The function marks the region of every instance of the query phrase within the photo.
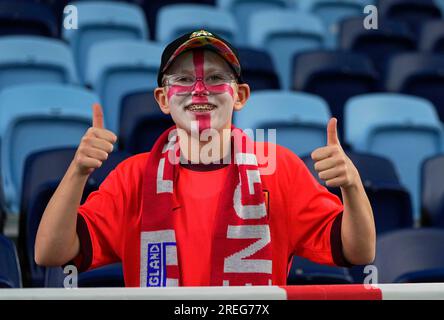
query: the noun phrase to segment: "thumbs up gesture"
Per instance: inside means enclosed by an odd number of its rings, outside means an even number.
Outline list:
[[[113,151],[113,145],[117,140],[117,136],[112,132],[104,128],[103,119],[103,112],[101,106],[98,104],[93,104],[93,112],[92,127],[90,127],[82,138],[79,146],[77,150],[73,161],[77,172],[81,175],[88,175],[94,171],[94,169],[101,167],[102,163],[107,159],[109,154]]]
[[[360,180],[358,171],[351,161],[347,156],[341,146],[337,132],[337,118],[331,118],[327,127],[327,146],[319,148],[312,152],[311,156],[315,163],[314,167],[320,179],[322,179],[328,187],[338,187],[347,188],[356,185]]]

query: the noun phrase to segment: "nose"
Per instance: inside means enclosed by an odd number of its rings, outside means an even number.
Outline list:
[[[193,88],[192,95],[208,95],[209,93],[209,92],[204,83],[202,79],[196,79],[196,82]]]

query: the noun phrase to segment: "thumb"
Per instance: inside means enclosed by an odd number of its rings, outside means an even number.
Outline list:
[[[93,127],[95,128],[99,128],[104,129],[103,112],[101,105],[97,103],[96,103],[92,105],[93,111]]]
[[[333,145],[340,145],[340,142],[338,137],[337,128],[337,119],[333,117],[333,118],[330,119],[327,126],[327,144],[328,146]]]

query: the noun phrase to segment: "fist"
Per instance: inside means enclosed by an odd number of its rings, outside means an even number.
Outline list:
[[[318,174],[319,178],[324,181],[328,187],[338,187],[347,188],[355,185],[359,179],[359,175],[357,170],[350,159],[346,155],[341,146],[337,133],[337,118],[331,118],[327,127],[327,146],[319,148],[312,152],[311,156],[314,161],[314,168]]]
[[[113,150],[113,145],[117,140],[117,136],[112,132],[104,128],[103,121],[103,112],[101,106],[98,104],[93,104],[93,125],[90,127],[82,138],[73,161],[76,172],[82,175],[88,175],[101,166],[103,161],[107,160],[108,156]]]

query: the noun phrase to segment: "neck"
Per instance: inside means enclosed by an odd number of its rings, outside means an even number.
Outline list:
[[[200,163],[204,164],[215,163],[222,163],[226,157],[230,157],[231,145],[231,124],[229,124],[224,128],[219,130],[213,129],[204,130],[201,134],[198,130],[193,130],[190,132],[183,130],[178,130],[179,140],[179,145],[181,150],[181,154],[185,161],[193,163]]]

